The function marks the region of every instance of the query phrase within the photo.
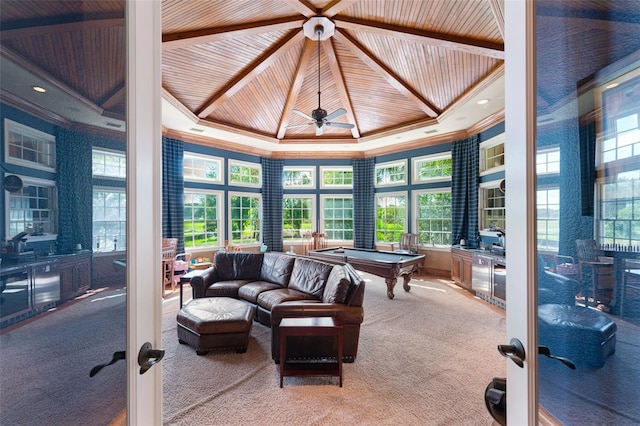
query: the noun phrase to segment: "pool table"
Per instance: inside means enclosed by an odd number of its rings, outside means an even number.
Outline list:
[[[387,295],[390,300],[394,298],[394,290],[398,277],[402,276],[404,280],[403,287],[406,292],[410,291],[409,283],[413,274],[424,261],[425,255],[402,252],[380,251],[376,250],[349,248],[334,248],[336,247],[308,251],[308,256],[317,259],[333,263],[350,263],[355,269],[370,273],[384,278],[387,286]]]

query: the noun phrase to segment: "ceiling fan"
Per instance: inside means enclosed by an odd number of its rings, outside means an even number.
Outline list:
[[[311,122],[304,124],[287,126],[287,128],[296,128],[311,125],[316,125],[316,136],[320,136],[323,135],[323,127],[324,125],[348,129],[352,129],[355,125],[351,124],[334,122],[330,121],[348,112],[343,108],[339,108],[328,115],[326,110],[322,109],[320,99],[321,95],[320,84],[320,37],[324,32],[324,26],[319,24],[314,27],[314,32],[318,37],[318,50],[317,54],[318,58],[318,108],[312,111],[311,116],[297,109],[293,109],[294,112],[304,117]]]

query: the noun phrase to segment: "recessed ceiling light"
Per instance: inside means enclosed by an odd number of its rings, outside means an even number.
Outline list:
[[[487,99],[481,99],[483,100],[479,100],[477,103],[480,105],[482,105],[487,103],[490,101]]]
[[[38,86],[33,86],[32,89],[37,92],[40,93],[45,93],[46,91],[47,90],[42,87]]]
[[[617,87],[620,84],[618,83],[611,83],[606,86],[606,89],[609,89]]]

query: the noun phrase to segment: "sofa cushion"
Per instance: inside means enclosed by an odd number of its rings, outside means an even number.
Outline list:
[[[348,291],[351,283],[351,281],[342,265],[334,265],[328,277],[325,287],[322,300],[325,303],[344,303]]]
[[[227,297],[238,298],[238,292],[240,288],[251,281],[245,280],[228,280],[226,281],[219,281],[210,285],[209,287],[205,289],[205,297]]]
[[[238,297],[244,300],[252,303],[257,305],[257,298],[259,294],[265,291],[281,288],[284,288],[278,284],[265,281],[253,281],[239,288],[238,293]]]
[[[304,292],[288,288],[281,288],[262,292],[258,296],[257,301],[257,305],[271,312],[273,306],[277,305],[286,301],[309,300],[316,300],[318,299]]]
[[[235,252],[231,253],[219,252],[214,255],[214,263],[219,281],[234,280],[247,280],[252,281],[259,279],[263,257],[263,253],[255,253]]]
[[[322,300],[325,285],[328,277],[334,265],[310,259],[296,257],[288,288],[293,290],[297,290],[313,296],[318,300]]]
[[[281,287],[287,287],[290,279],[295,259],[294,257],[275,253],[265,253],[262,263],[259,280],[277,284]]]

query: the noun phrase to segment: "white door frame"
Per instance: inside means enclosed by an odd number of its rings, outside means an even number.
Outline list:
[[[505,6],[505,178],[507,183],[506,198],[506,223],[508,246],[507,258],[509,271],[508,278],[506,345],[513,338],[519,339],[524,345],[526,356],[523,369],[507,359],[507,417],[508,424],[527,425],[538,425],[537,367],[538,363],[536,328],[537,321],[536,248],[536,187],[535,150],[536,120],[535,1],[506,0]]]
[[[137,360],[139,351],[143,343],[150,342],[153,348],[162,349],[161,256],[161,157],[162,145],[161,122],[161,2],[157,0],[126,0],[127,92],[127,309],[127,424],[132,425],[162,425],[162,364],[159,363],[141,375]]]

